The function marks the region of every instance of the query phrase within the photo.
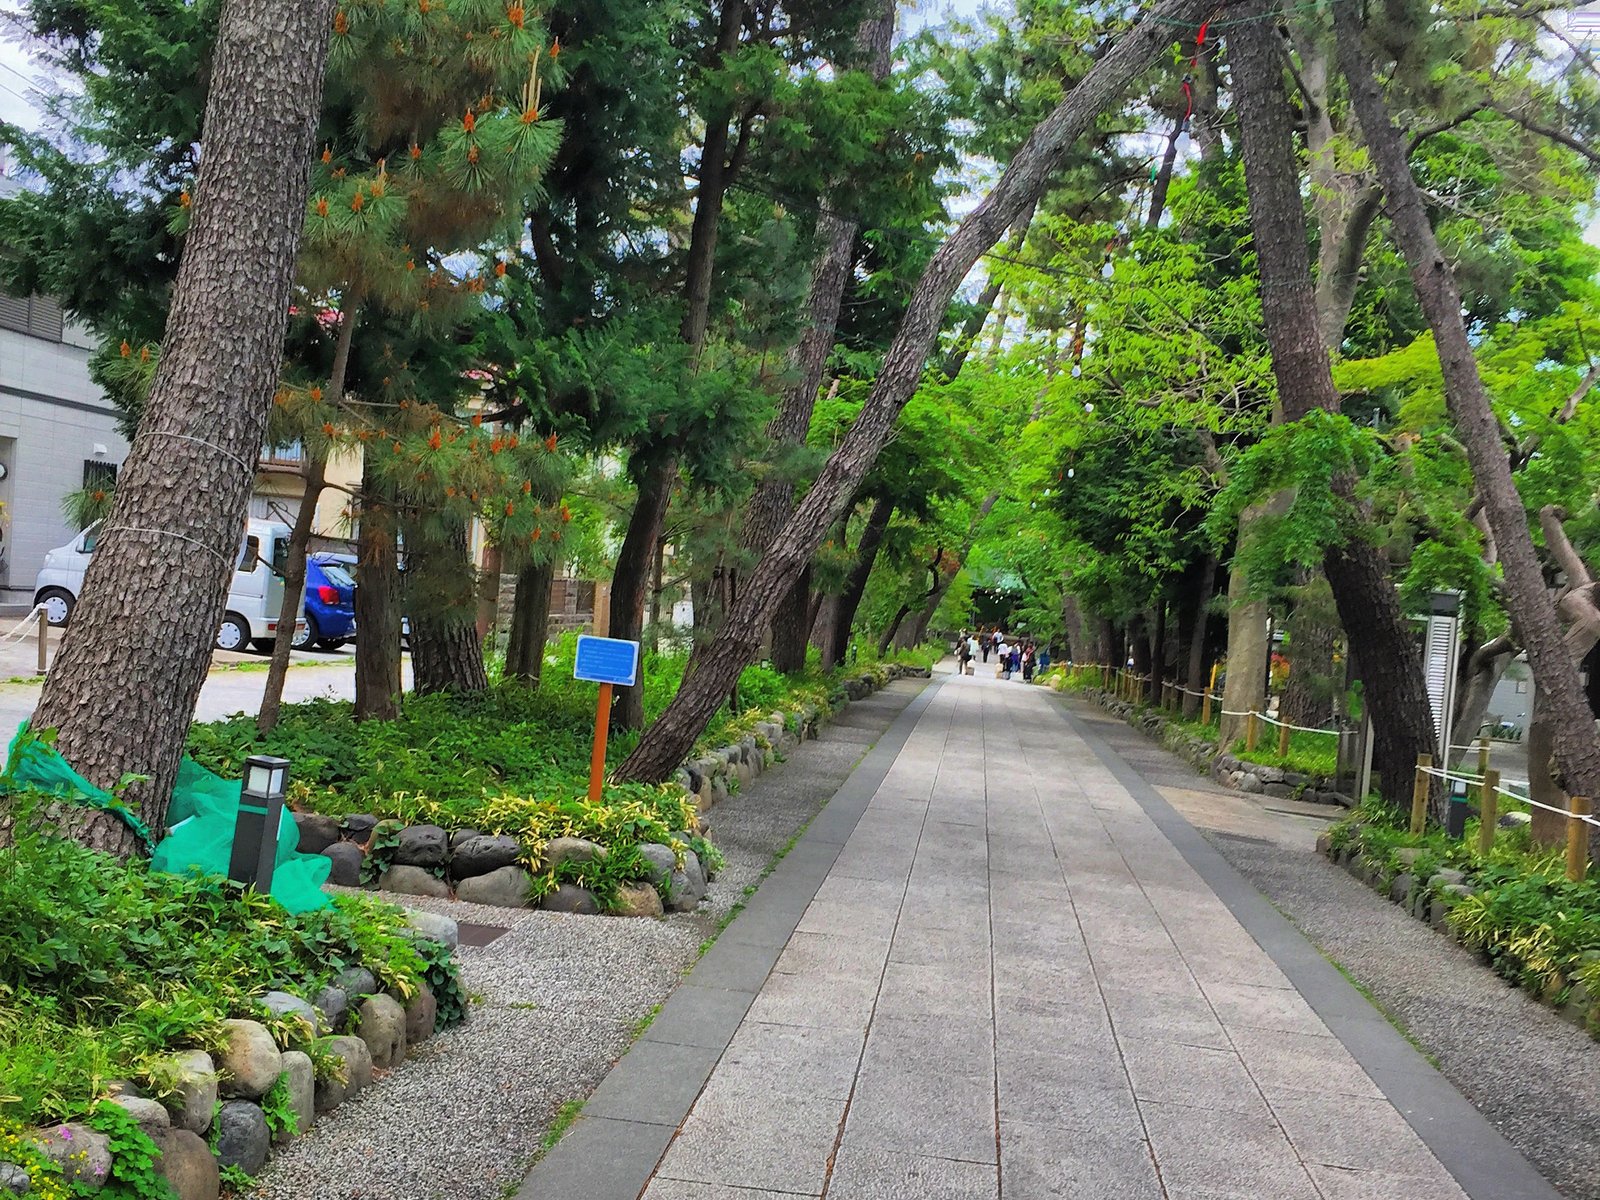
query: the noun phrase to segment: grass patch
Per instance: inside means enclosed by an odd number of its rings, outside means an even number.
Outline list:
[[[580,1115],[585,1104],[585,1100],[570,1100],[562,1104],[557,1110],[550,1126],[543,1138],[541,1144],[542,1151],[547,1153],[557,1145]]]

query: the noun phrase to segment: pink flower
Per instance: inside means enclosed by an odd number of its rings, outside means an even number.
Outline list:
[[[72,1134],[70,1129],[63,1125],[59,1129],[60,1136],[63,1140],[70,1141],[72,1138]]]

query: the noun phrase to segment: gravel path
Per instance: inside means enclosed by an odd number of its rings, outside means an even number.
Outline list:
[[[1600,1200],[1600,1045],[1547,1007],[1516,990],[1459,945],[1415,920],[1313,851],[1318,825],[1286,810],[1298,807],[1222,789],[1121,721],[1084,702],[1072,702],[1073,713],[1086,721],[1194,823],[1228,861],[1293,921],[1326,956],[1342,967],[1542,1174],[1570,1200]]]
[[[905,679],[850,707],[820,735],[709,815],[712,837],[728,860],[700,911],[658,921],[576,916],[403,897],[405,904],[448,914],[459,921],[509,928],[487,947],[460,949],[465,985],[475,1001],[466,1023],[427,1042],[403,1069],[386,1075],[354,1100],[320,1119],[311,1133],[273,1156],[253,1194],[263,1200],[495,1200],[521,1181],[560,1105],[587,1097],[634,1038],[637,1027],[671,993],[723,916],[739,902],[773,858],[836,791],[859,758],[925,684]]]

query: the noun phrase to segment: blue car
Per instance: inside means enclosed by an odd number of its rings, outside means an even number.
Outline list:
[[[298,649],[313,645],[326,650],[336,650],[355,635],[354,594],[356,581],[343,564],[330,555],[312,555],[307,560],[304,608],[305,623],[303,632],[299,631],[292,645]]]

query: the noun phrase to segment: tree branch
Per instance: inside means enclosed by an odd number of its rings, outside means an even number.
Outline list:
[[[1587,565],[1573,547],[1565,532],[1563,523],[1568,514],[1561,506],[1547,505],[1540,510],[1540,523],[1549,552],[1567,576],[1569,590],[1574,590],[1594,583]]]
[[[1600,152],[1577,137],[1563,130],[1545,124],[1522,112],[1502,103],[1493,103],[1488,107],[1531,132],[1556,142],[1580,154],[1596,164],[1600,164]]]

